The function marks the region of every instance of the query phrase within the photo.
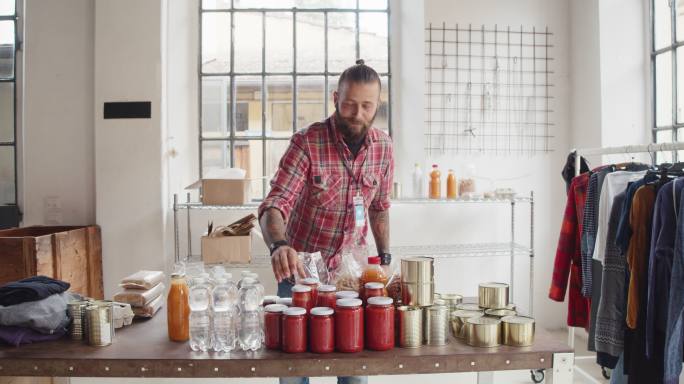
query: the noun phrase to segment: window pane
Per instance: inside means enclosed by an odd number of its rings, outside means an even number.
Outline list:
[[[677,141],[680,142],[684,142],[684,129],[678,129],[677,132]],[[683,162],[684,160],[684,151],[677,151],[678,156],[677,158],[678,162]]]
[[[251,76],[235,77],[236,85],[236,115],[235,132],[236,136],[262,136],[262,104],[261,106],[262,81],[261,77]]]
[[[202,8],[205,9],[230,9],[231,5],[231,0],[202,0]]]
[[[303,76],[298,78],[297,89],[297,122],[296,126],[298,130],[306,127],[314,122],[320,121],[324,119],[324,78],[321,76]]]
[[[388,17],[386,13],[360,13],[360,17],[359,21],[360,31],[359,39],[360,43],[360,57],[364,59],[366,64],[374,68],[379,73],[385,73],[388,71],[387,48],[388,40],[387,27],[387,21]]]
[[[294,0],[235,0],[235,8],[291,8],[294,4]]]
[[[667,52],[656,56],[656,64],[655,68],[656,78],[656,127],[672,125],[672,73],[671,52]]]
[[[684,41],[684,0],[677,0],[676,7],[676,29],[677,41]]]
[[[0,0],[0,15],[5,16],[10,15],[14,15],[15,13],[15,0]]]
[[[375,120],[373,125],[377,128],[389,133],[389,126],[388,119],[389,115],[388,82],[388,78],[384,76],[381,79],[382,86],[380,98],[380,106],[379,104]]]
[[[228,77],[202,77],[202,133],[203,137],[226,137],[229,135],[231,111],[230,104],[231,93],[230,90],[230,81]]]
[[[671,16],[669,2],[673,0],[654,0],[654,41],[656,50],[662,48],[671,44]]]
[[[290,140],[268,140],[266,143],[266,173],[267,187],[266,194],[270,190],[270,186],[268,182],[272,179],[274,175],[278,168],[280,160],[283,155],[290,144]]]
[[[293,36],[292,38],[293,18],[292,13],[267,13],[266,20],[266,71],[271,72],[291,72],[293,67]]]
[[[14,146],[2,146],[0,149],[0,204],[16,204],[15,187],[15,174],[14,151]]]
[[[360,0],[359,4],[359,8],[362,9],[387,9],[388,5],[387,0]]]
[[[339,76],[328,76],[328,94],[326,95],[328,99],[328,105],[327,116],[332,115],[335,111],[335,106],[334,101],[333,92],[337,90],[339,78]]]
[[[237,140],[235,143],[235,166],[246,170],[246,177],[252,180],[250,184],[250,193],[251,199],[261,199],[263,196],[264,185],[263,178],[263,140]]]
[[[341,8],[352,9],[356,8],[356,0],[295,0],[295,3],[298,8]]]
[[[230,46],[231,42],[230,35],[230,13],[202,13],[202,71],[205,73],[226,73],[230,71]]]
[[[292,124],[293,115],[292,108],[293,93],[291,77],[268,77],[266,81],[267,85],[266,124],[267,136],[272,137],[290,137],[293,131]]]
[[[237,72],[247,73],[262,72],[262,14],[258,13],[239,13],[234,16],[235,26],[235,37],[234,41],[235,47],[234,56],[235,60],[234,69]]]
[[[353,13],[328,13],[328,70],[331,72],[341,72],[355,63],[356,57],[356,23],[355,19],[356,15]]]
[[[673,141],[672,132],[671,130],[667,130],[663,131],[658,131],[656,134],[656,143],[669,143]],[[656,163],[671,163],[673,160],[672,152],[656,152]]]
[[[15,41],[14,28],[14,21],[0,21],[0,78],[12,78],[14,75],[14,59],[15,49],[14,45]]]
[[[325,44],[324,41],[324,17],[322,13],[298,13],[296,17],[297,61],[297,72],[324,72],[324,67]]]
[[[229,141],[202,141],[202,169],[203,175],[206,175],[212,171],[220,170],[230,168],[230,146]]]

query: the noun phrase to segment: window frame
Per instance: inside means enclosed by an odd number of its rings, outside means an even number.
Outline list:
[[[391,75],[391,39],[390,35],[391,21],[391,6],[388,0],[386,9],[362,9],[358,0],[354,8],[235,8],[235,0],[230,0],[230,6],[224,9],[204,9],[200,0],[199,9],[198,88],[199,126],[198,138],[199,152],[199,176],[203,177],[204,160],[203,143],[217,141],[223,143],[223,152],[229,147],[229,166],[234,167],[236,162],[235,155],[235,145],[237,141],[261,142],[262,174],[266,176],[267,149],[269,142],[290,140],[292,135],[297,131],[297,105],[308,101],[298,101],[298,79],[304,77],[322,77],[324,84],[323,112],[326,116],[329,109],[330,79],[339,77],[342,72],[331,72],[328,67],[329,51],[328,46],[329,14],[348,13],[354,14],[355,24],[355,59],[360,59],[360,15],[374,13],[387,14],[387,72],[378,73],[381,79],[386,79],[387,97],[387,127],[389,135],[392,136],[392,98]],[[230,22],[230,67],[228,72],[216,73],[204,73],[202,68],[203,36],[203,16],[210,13],[229,14]],[[323,14],[324,27],[324,70],[320,72],[305,72],[297,70],[297,15],[303,13],[314,13]],[[203,80],[210,77],[227,78],[230,95],[229,102],[228,136],[204,137],[202,124],[203,114],[202,98]],[[245,73],[235,72],[235,19],[241,13],[261,14],[261,71]],[[267,71],[266,48],[266,17],[267,13],[288,13],[292,15],[292,71],[278,72]],[[276,76],[292,77],[292,130],[289,137],[275,137],[266,135],[268,78]],[[243,76],[252,76],[261,78],[261,135],[236,136],[237,122],[237,106],[241,101],[237,100],[237,92],[236,79]],[[268,179],[262,178],[262,199],[267,192]]]

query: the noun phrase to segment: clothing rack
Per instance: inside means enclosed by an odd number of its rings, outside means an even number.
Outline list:
[[[575,154],[575,176],[579,176],[581,169],[581,157],[588,155],[630,154],[645,153],[653,154],[657,152],[664,152],[684,150],[684,142],[677,142],[673,143],[656,143],[644,145],[630,145],[624,146],[604,147],[577,149],[572,149]],[[568,327],[568,345],[574,349],[575,327]],[[593,382],[599,383],[579,367],[575,367],[575,370]],[[652,165],[655,165],[655,157],[652,157]],[[593,356],[587,356],[587,358],[593,358]],[[576,357],[576,360],[581,358]]]

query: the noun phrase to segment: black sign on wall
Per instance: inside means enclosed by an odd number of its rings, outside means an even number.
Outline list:
[[[143,118],[147,119],[151,118],[151,102],[147,101],[140,102],[104,102],[104,119],[128,119]]]

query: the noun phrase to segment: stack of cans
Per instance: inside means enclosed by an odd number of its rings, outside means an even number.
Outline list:
[[[67,304],[67,309],[68,315],[72,320],[69,331],[70,331],[70,335],[73,340],[83,340],[85,335],[87,335],[87,332],[85,316],[85,310],[89,303],[88,301],[73,301]]]
[[[99,300],[85,300],[83,301],[75,301],[68,303],[67,308],[68,313],[72,320],[70,327],[70,335],[73,340],[82,340],[93,346],[106,346],[111,345],[114,335],[113,303],[111,301]]]

